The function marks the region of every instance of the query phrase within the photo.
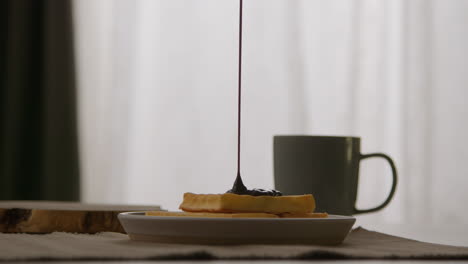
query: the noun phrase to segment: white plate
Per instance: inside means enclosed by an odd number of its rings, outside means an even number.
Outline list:
[[[140,240],[167,243],[202,244],[316,244],[327,245],[340,244],[345,238],[351,229],[355,221],[355,217],[331,215],[327,218],[311,218],[307,219],[293,218],[212,218],[178,217],[147,216],[142,212],[127,212],[118,214],[119,220],[127,233],[132,240]]]

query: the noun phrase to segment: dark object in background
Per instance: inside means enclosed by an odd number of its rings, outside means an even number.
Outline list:
[[[293,136],[274,136],[274,173],[275,187],[285,194],[313,194],[316,201],[316,211],[344,215],[348,215],[378,211],[386,206],[391,200],[394,194],[397,182],[397,173],[396,168],[391,158],[383,153],[361,154],[360,149],[360,137],[317,136],[291,135]],[[355,205],[357,196],[360,161],[373,157],[384,158],[389,164],[392,171],[392,185],[389,195],[383,203],[373,208],[364,210],[356,209]],[[384,180],[380,174],[375,177],[380,177]]]
[[[0,200],[79,200],[79,173],[77,139],[75,82],[71,0],[2,0],[0,4]]]

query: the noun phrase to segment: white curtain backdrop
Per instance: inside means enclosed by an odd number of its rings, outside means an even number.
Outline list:
[[[362,137],[362,152],[384,152],[395,158],[400,178],[395,198],[382,212],[362,216],[363,220],[395,223],[442,222],[467,223],[468,215],[465,204],[468,200],[468,129],[466,100],[468,96],[468,1],[458,0],[353,0],[244,0],[244,17],[242,174],[248,187],[273,188],[272,137],[277,134],[348,135]],[[78,69],[83,200],[89,202],[158,204],[168,209],[176,209],[184,192],[219,193],[230,188],[235,177],[236,155],[236,117],[238,0],[138,0],[80,0],[75,2],[76,41]],[[369,208],[383,201],[390,188],[390,170],[382,159],[362,162],[357,207]]]

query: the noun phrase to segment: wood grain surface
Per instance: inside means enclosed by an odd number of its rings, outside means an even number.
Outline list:
[[[69,202],[38,201],[0,201],[0,232],[5,233],[41,233],[62,232],[85,233],[112,232],[116,232],[125,233],[117,217],[120,212],[137,211],[147,211],[160,210],[159,206],[116,205],[92,204]]]

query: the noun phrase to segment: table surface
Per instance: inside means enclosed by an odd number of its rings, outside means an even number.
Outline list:
[[[354,227],[361,226],[369,230],[376,231],[397,236],[408,238],[425,242],[448,245],[468,247],[468,224],[460,225],[454,225],[450,224],[444,225],[435,225],[413,224],[381,224],[360,222],[358,218]]]
[[[427,242],[436,243],[459,246],[468,246],[468,225],[426,225],[382,224],[363,222],[358,220],[354,227],[361,226],[369,230],[373,230],[385,233]],[[200,261],[195,261],[104,261],[54,261],[53,264],[66,263],[72,264],[83,263],[89,264],[102,263],[110,264],[119,263],[137,263],[141,264],[146,263],[169,263],[173,264],[194,263],[202,263],[219,264],[224,263],[228,264],[247,263],[255,262],[256,263],[276,263],[280,264],[291,263],[306,263],[310,262],[317,263],[366,263],[371,264],[396,262],[401,263],[468,263],[468,261],[442,261],[402,260],[397,261],[387,260],[321,260],[299,261],[290,260],[264,261],[244,261],[218,260]],[[17,263],[47,263],[45,262],[14,262]]]
[[[468,263],[468,261],[429,261],[417,260],[413,261],[409,260],[335,260],[312,260],[308,261],[298,260],[297,261],[291,260],[282,260],[256,261],[248,260],[244,261],[234,260],[216,260],[202,261],[196,260],[198,261],[73,261],[63,262],[59,261],[47,262],[40,262],[36,261],[32,262],[15,262],[13,263],[32,264],[30,263],[39,264],[49,263],[60,264],[96,264],[100,263],[107,264],[147,264],[151,263],[164,264],[181,264],[196,263],[203,264],[201,263],[218,264],[241,264],[248,263],[263,264],[267,263],[284,264],[290,264],[288,263],[297,264],[311,263],[318,264],[339,264],[343,263],[350,264],[356,264],[360,263],[367,264],[386,264],[393,263],[404,264],[408,263],[413,264],[418,264],[425,263],[423,264],[453,263]]]

